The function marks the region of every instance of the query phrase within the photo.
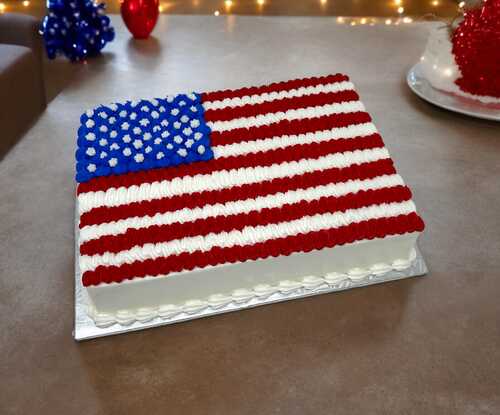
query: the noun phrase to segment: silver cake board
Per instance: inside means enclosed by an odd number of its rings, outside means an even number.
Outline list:
[[[325,282],[312,289],[301,287],[287,293],[276,292],[265,298],[255,296],[243,303],[232,302],[223,307],[215,309],[208,306],[200,311],[193,313],[183,312],[167,319],[156,317],[148,321],[142,322],[137,321],[125,326],[116,323],[110,326],[102,328],[95,325],[92,319],[86,313],[87,301],[87,293],[82,283],[78,259],[78,247],[75,258],[75,327],[73,333],[74,339],[78,341],[141,330],[149,328],[167,325],[209,316],[252,308],[258,306],[317,295],[329,293],[411,277],[427,274],[427,268],[424,260],[417,247],[415,258],[409,267],[402,270],[394,270],[381,274],[371,274],[362,279],[353,280],[348,278],[332,285]],[[332,296],[332,301],[336,300]]]

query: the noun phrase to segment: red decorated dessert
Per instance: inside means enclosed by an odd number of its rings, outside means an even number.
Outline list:
[[[426,77],[434,87],[463,96],[481,101],[485,103],[500,103],[500,0],[484,0],[480,5],[472,8],[465,8],[463,15],[456,28],[447,26],[438,27],[431,34],[424,54],[422,58],[422,68]]]

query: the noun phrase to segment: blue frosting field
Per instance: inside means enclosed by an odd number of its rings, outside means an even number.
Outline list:
[[[213,159],[213,154],[210,144],[210,129],[204,119],[204,112],[199,94],[181,94],[171,97],[112,104],[107,106],[100,106],[83,114],[80,119],[81,125],[78,130],[78,147],[76,153],[76,181],[85,182],[95,177],[123,174],[129,172],[143,171],[155,168],[174,166]]]

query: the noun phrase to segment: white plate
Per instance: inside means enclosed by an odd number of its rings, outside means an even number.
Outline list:
[[[412,91],[421,98],[435,105],[451,111],[479,118],[497,121],[500,121],[500,109],[491,108],[481,102],[462,97],[433,88],[424,76],[420,67],[420,63],[418,63],[411,68],[406,77],[407,83]]]

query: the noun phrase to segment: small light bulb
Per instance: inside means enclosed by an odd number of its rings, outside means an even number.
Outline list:
[[[232,0],[225,0],[225,5],[228,9],[229,8],[232,6]]]
[[[465,5],[465,1],[462,1],[458,4],[459,8],[463,8]]]
[[[392,23],[391,19],[386,19],[385,22],[386,25],[391,25]]]
[[[336,21],[338,21],[336,22],[340,24],[344,23],[344,18],[340,16],[338,17],[337,17]]]
[[[265,1],[266,0],[257,0],[257,2],[260,6],[264,5]]]
[[[394,4],[398,6],[400,6],[402,4],[402,0],[394,0]]]
[[[404,17],[403,20],[404,23],[410,23],[414,20],[412,18],[408,17]]]
[[[24,0],[22,3],[24,7],[28,7],[30,4],[31,3],[27,0]]]
[[[5,11],[6,7],[4,3],[0,3],[0,13],[3,13]]]
[[[159,11],[160,13],[163,12],[164,8],[163,9],[163,5],[160,4],[159,7]]]
[[[357,25],[356,24],[356,22],[355,21],[351,21],[350,25],[353,26]]]
[[[433,0],[431,4],[436,7],[437,6],[439,5],[439,1],[437,0]]]
[[[404,8],[402,7],[398,7],[397,12],[400,14],[404,13]]]
[[[215,12],[214,10],[214,15],[217,16],[221,15],[220,14],[220,13],[217,9]]]
[[[360,23],[364,25],[365,23],[366,25],[367,19],[366,18],[362,18],[360,21]]]
[[[328,0],[320,0],[320,2],[323,6],[324,5],[326,4]]]

